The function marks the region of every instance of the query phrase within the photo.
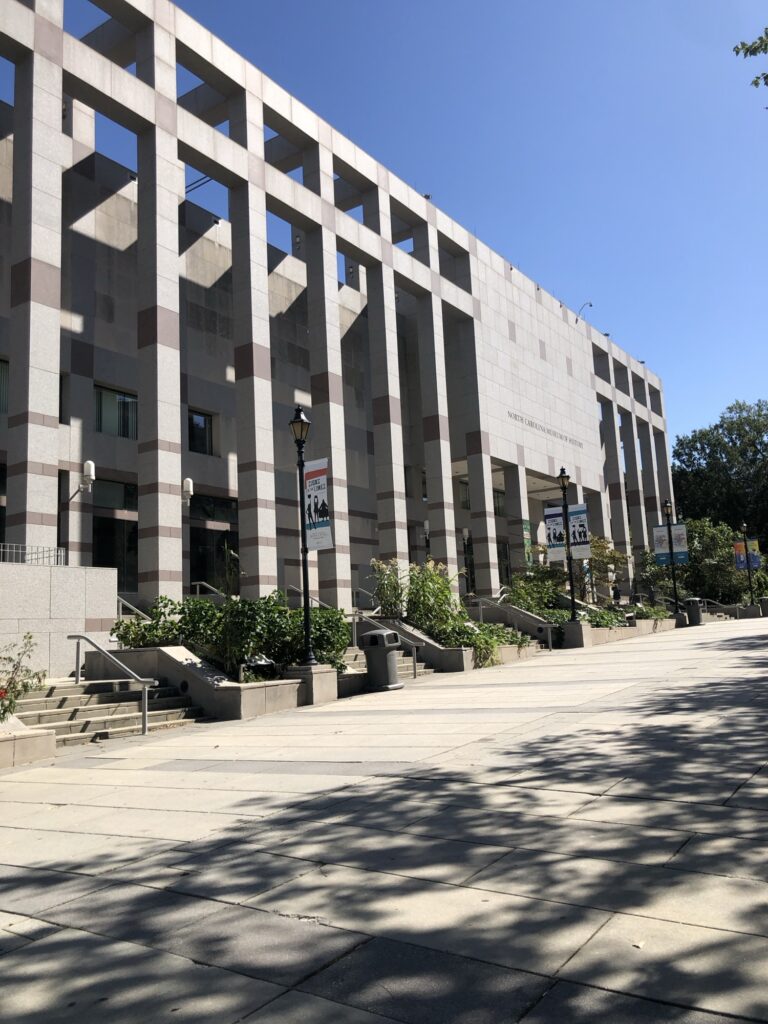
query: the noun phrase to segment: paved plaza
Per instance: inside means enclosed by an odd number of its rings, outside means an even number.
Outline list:
[[[197,725],[146,737],[89,746],[49,764],[0,774],[0,1021],[18,1024],[165,1024],[386,1024],[583,1024],[712,1024],[733,1019],[768,1021],[768,620],[718,623],[588,650],[540,654],[534,661],[465,675],[435,676],[404,689],[237,723]]]

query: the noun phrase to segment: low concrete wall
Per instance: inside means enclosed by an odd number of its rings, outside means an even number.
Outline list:
[[[583,622],[571,623],[565,623],[563,627],[564,635],[563,648],[576,648],[594,646],[634,639],[638,637],[673,630],[679,625],[674,618],[656,620],[637,620],[634,626],[605,628],[595,627]]]
[[[13,715],[0,725],[0,769],[4,769],[46,760],[54,760],[56,749],[55,731],[51,730],[27,727]]]
[[[122,650],[115,652],[120,661],[143,678],[151,678],[177,686],[181,692],[189,695],[195,705],[203,708],[206,714],[219,720],[239,720],[252,718],[277,711],[335,700],[337,695],[337,672],[328,666],[319,666],[309,669],[301,666],[287,670],[289,678],[265,682],[239,683],[228,680],[224,674],[182,646],[169,647]],[[120,670],[98,652],[92,651],[85,655],[86,679],[112,679],[121,677]]]
[[[498,648],[497,652],[500,664],[509,664],[524,660],[528,660],[534,656],[538,651],[537,647],[533,645],[522,647],[515,645],[503,645]]]
[[[27,631],[32,634],[36,645],[31,664],[34,669],[43,669],[49,677],[66,677],[74,672],[75,644],[65,638],[71,633],[86,633],[103,646],[113,646],[108,633],[116,619],[117,595],[117,570],[106,568],[52,566],[0,563],[0,646],[19,642]]]
[[[722,611],[726,614],[738,619],[745,619],[762,617],[763,613],[760,603],[753,605],[726,605],[722,606]]]

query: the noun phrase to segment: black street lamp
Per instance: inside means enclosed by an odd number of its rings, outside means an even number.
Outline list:
[[[557,479],[562,493],[562,509],[563,523],[570,590],[571,616],[569,621],[574,622],[578,621],[576,607],[575,589],[573,569],[573,561],[571,549],[568,508],[567,491],[570,482],[570,478],[563,466]]]
[[[743,537],[746,562],[746,566],[748,574],[748,581],[750,596],[750,604],[753,605],[755,604],[753,583],[752,570],[748,545],[747,530],[747,523],[743,522],[741,526],[741,530]]]
[[[317,661],[312,648],[307,539],[305,498],[304,461],[304,449],[311,425],[301,405],[296,405],[294,416],[289,425],[297,448],[297,458],[300,514],[302,570],[304,635],[304,656],[302,665],[316,665]]]
[[[663,511],[666,519],[671,572],[673,587],[673,592],[676,614],[680,612],[679,604],[674,553],[674,549],[672,529],[672,515],[673,507],[670,499],[665,499],[663,506]]]

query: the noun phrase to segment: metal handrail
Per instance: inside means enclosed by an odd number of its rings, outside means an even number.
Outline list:
[[[379,629],[381,624],[362,614],[356,609],[350,613],[344,613],[345,617],[351,618],[352,636],[352,646],[357,646],[357,623],[362,620]],[[426,646],[424,642],[412,641],[405,637],[396,630],[390,630],[396,633],[400,643],[408,646],[411,651],[413,663],[413,678],[417,678],[417,649]],[[309,600],[321,607],[336,610],[332,606],[309,594]],[[302,594],[302,590],[294,585],[288,585],[287,590]]]
[[[151,621],[151,617],[146,614],[118,594],[117,601],[117,613],[118,619],[122,619],[123,610],[127,609],[130,614],[145,621]]]
[[[355,591],[357,593],[362,593],[366,595],[371,599],[372,605],[375,599],[375,594],[371,592],[364,588],[358,586]],[[381,610],[381,604],[378,607],[370,609],[370,614],[374,615],[376,614],[380,614]]]
[[[190,591],[196,587],[195,596],[200,597],[200,588],[204,588],[209,593],[222,597],[226,596],[223,592],[213,586],[206,581],[197,581],[190,583]]]
[[[479,620],[482,625],[483,621],[483,608],[485,604],[505,612],[511,612],[512,606],[506,605],[498,598],[493,598],[479,597],[475,596],[474,600],[479,609]],[[549,652],[553,652],[552,631],[558,628],[557,624],[543,622],[536,627],[538,631],[546,631],[547,640],[547,644]],[[533,613],[526,613],[535,618],[540,618]],[[513,627],[521,632],[517,626]],[[503,596],[503,590],[500,596]]]
[[[141,709],[142,719],[142,735],[148,735],[148,688],[159,686],[158,680],[143,678],[125,665],[111,653],[85,634],[69,634],[66,639],[76,641],[75,685],[80,685],[81,679],[81,642],[87,643],[128,676],[142,687]]]

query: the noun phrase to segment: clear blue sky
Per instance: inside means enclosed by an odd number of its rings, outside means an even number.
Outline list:
[[[754,0],[506,0],[360,0],[355,5],[334,0],[180,0],[178,4],[373,155],[573,309],[592,300],[591,321],[663,377],[672,436],[714,421],[730,401],[768,398],[766,179],[768,160],[768,89],[754,90],[748,82],[768,61],[736,59],[731,49],[738,40],[755,38],[768,20],[768,4]],[[103,18],[84,0],[67,0],[69,29],[88,28]]]

